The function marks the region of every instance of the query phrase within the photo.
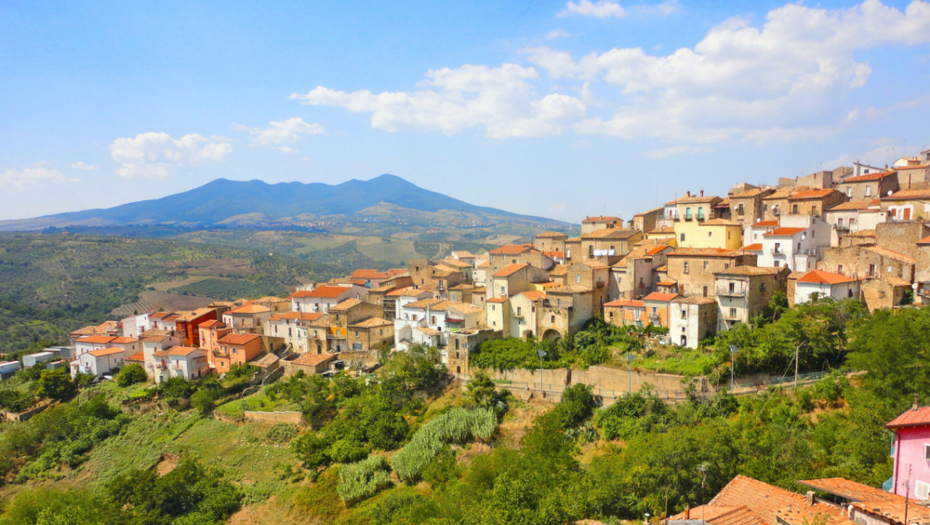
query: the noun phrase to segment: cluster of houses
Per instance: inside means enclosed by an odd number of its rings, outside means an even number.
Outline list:
[[[930,522],[930,407],[918,407],[916,403],[913,407],[886,425],[893,436],[891,455],[894,462],[893,475],[880,489],[843,478],[824,478],[798,481],[799,488],[807,490],[803,495],[744,476],[737,476],[706,504],[672,516],[666,521],[667,525],[808,525],[819,523],[826,525],[908,525]]]
[[[629,220],[606,216],[586,217],[577,236],[555,231],[541,233],[531,242],[507,245],[479,254],[455,250],[442,260],[415,259],[404,268],[388,270],[360,269],[343,278],[302,286],[287,297],[216,303],[194,311],[145,313],[75,331],[67,363],[73,373],[103,374],[126,363],[140,363],[156,382],[175,376],[195,379],[209,373],[225,374],[234,364],[253,363],[268,370],[283,366],[286,372],[327,373],[340,366],[364,368],[376,362],[377,352],[422,344],[438,348],[451,373],[467,376],[469,350],[489,339],[513,337],[557,341],[578,332],[594,315],[618,326],[660,326],[669,329],[668,343],[693,348],[703,339],[757,317],[777,292],[785,292],[791,305],[821,298],[862,300],[871,310],[930,303],[930,153],[929,149],[916,157],[904,157],[885,169],[861,164],[779,181],[776,187],[738,183],[724,197],[689,192],[662,206],[636,214]]]

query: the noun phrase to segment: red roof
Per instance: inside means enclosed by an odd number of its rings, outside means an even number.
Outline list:
[[[770,232],[764,234],[764,236],[791,236],[806,230],[806,228],[791,228],[785,227],[783,228],[777,228]]]
[[[329,298],[335,298],[349,291],[350,288],[334,286],[320,286],[311,291],[303,291],[292,294],[291,297],[306,297]]]
[[[129,344],[138,342],[139,340],[135,338],[129,337],[118,337],[109,342],[112,344]]]
[[[828,284],[841,284],[855,281],[856,280],[841,274],[826,272],[819,270],[812,270],[797,280],[798,282]]]
[[[200,328],[210,329],[218,326],[225,327],[225,323],[221,321],[215,320],[210,320],[202,323],[197,326]]]
[[[88,352],[91,356],[100,357],[111,355],[125,352],[122,348],[116,347],[111,347],[107,348],[101,349]]]
[[[836,190],[830,189],[822,189],[820,190],[816,190],[802,191],[795,194],[790,197],[789,200],[793,200],[814,199],[822,198],[828,196]]]
[[[917,244],[930,244],[930,236],[927,237],[922,239],[918,241],[917,240]]]
[[[546,297],[546,293],[542,291],[534,290],[530,290],[532,291],[528,291],[521,293],[532,301],[536,301],[540,299]]]
[[[125,358],[125,361],[142,362],[144,362],[144,352],[141,351],[136,353],[129,357]]]
[[[760,226],[767,227],[772,226],[776,227],[780,224],[778,220],[767,220],[765,221],[759,221],[753,224],[752,226]]]
[[[643,308],[644,306],[643,301],[631,300],[616,300],[604,304],[605,307],[632,307]],[[666,295],[671,295],[670,293]]]
[[[930,426],[930,407],[920,407],[915,409],[913,408],[908,410],[890,422],[885,426],[888,428],[896,428],[918,426]]]
[[[217,342],[224,344],[241,345],[249,343],[257,339],[261,339],[261,336],[254,334],[227,334]]]
[[[827,514],[827,523],[849,523],[842,510],[835,506],[816,501],[813,505],[807,504],[805,496],[744,476],[738,475],[715,496],[707,507],[736,507],[745,506],[762,521],[770,525],[775,525],[781,522],[775,515],[788,511],[795,513],[803,510],[807,514],[817,515],[822,514]],[[814,522],[811,515],[806,515],[805,519],[789,520],[790,523]],[[695,509],[690,513],[694,517]]]
[[[525,245],[506,245],[489,252],[491,254],[515,255],[530,252],[528,253],[538,252],[534,249]]]
[[[499,297],[495,298],[489,299],[486,301],[489,303],[503,303],[507,301],[509,299],[506,297]]]
[[[672,293],[665,293],[653,292],[643,298],[643,301],[647,301],[668,302],[674,299],[680,295]]]
[[[83,337],[77,340],[77,342],[95,344],[108,344],[112,342],[116,339],[115,337],[99,335],[95,335],[93,336],[89,336]]]
[[[895,170],[885,172],[879,172],[862,175],[849,178],[843,180],[839,183],[870,181],[875,180],[880,180],[895,173]]]
[[[606,216],[596,216],[594,217],[589,217],[582,221],[582,223],[607,222],[618,221],[620,219],[616,217]]]
[[[509,276],[518,271],[529,265],[526,264],[511,264],[498,271],[493,274],[493,277],[505,277]]]
[[[313,321],[318,319],[326,314],[319,313],[297,312],[287,312],[285,313],[277,314],[271,317],[270,320],[273,321],[285,319],[293,319],[298,320]]]
[[[743,247],[743,250],[750,251],[762,251],[762,244],[760,243],[754,243]]]
[[[352,278],[363,279],[383,279],[387,278],[387,274],[383,272],[378,271],[374,269],[358,269],[353,272],[351,276]]]

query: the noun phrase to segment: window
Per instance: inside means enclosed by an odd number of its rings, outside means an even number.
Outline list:
[[[435,325],[436,323],[436,318],[434,314],[432,317],[431,315],[431,324]]]
[[[555,317],[553,314],[551,317],[551,323],[555,324]]]
[[[795,203],[792,207],[792,213],[794,214],[798,214],[798,205],[796,204]]]
[[[842,228],[843,226],[843,218],[838,218],[837,220],[837,224],[839,228]]]
[[[686,208],[686,212],[685,216],[686,220],[690,220],[691,218],[691,212],[690,208]]]
[[[492,304],[491,306],[491,310],[493,311],[497,310],[496,309],[495,305]]]
[[[686,234],[682,233],[680,235],[680,242],[684,242],[685,240],[685,235]]]
[[[915,488],[915,496],[917,499],[924,500],[928,499],[930,496],[930,484],[917,480],[916,479]]]
[[[517,307],[517,314],[518,316],[521,315],[521,307]]]
[[[706,270],[708,269],[709,263],[708,261],[703,261],[703,269]]]
[[[731,233],[733,232],[727,231],[727,239],[728,241],[731,237]]]
[[[711,237],[712,235],[712,231],[708,231],[708,236]]]
[[[232,349],[232,354],[235,355],[237,355],[237,349],[235,348]]]
[[[736,318],[737,314],[737,312],[736,308],[730,308],[729,310],[729,314],[731,318]]]
[[[847,197],[851,197],[852,195],[851,187],[847,187],[846,192]]]
[[[379,331],[379,335],[383,335],[383,329],[380,329]]]
[[[874,264],[870,264],[869,267],[868,272],[868,276],[870,277],[874,277],[876,268]]]
[[[703,209],[703,207],[699,207],[697,217],[699,220],[704,218]]]
[[[614,312],[612,311],[610,311],[608,317],[612,320],[614,316]]]
[[[354,331],[355,338],[356,337],[360,336],[359,335],[359,331],[355,330],[357,331]]]
[[[871,185],[866,185],[865,190],[865,195],[866,197],[871,196]]]
[[[578,274],[576,276],[576,283],[581,283],[581,276],[582,275]]]
[[[683,271],[684,274],[689,274],[689,264],[688,262],[684,262]]]
[[[842,264],[838,264],[837,269],[837,273],[841,274],[843,273],[844,265]]]
[[[703,297],[707,297],[708,295],[708,287],[703,285],[702,292]]]
[[[780,267],[781,263],[780,261],[776,260],[775,260],[773,264],[774,267],[776,268]]]
[[[735,292],[735,283],[729,283],[728,290],[731,294]]]
[[[681,315],[682,319],[685,319],[687,316],[687,311],[684,309],[681,310]]]
[[[656,316],[657,314],[657,307],[651,307],[652,312],[651,313],[652,316]]]
[[[724,270],[729,269],[730,266],[729,263],[724,263]]]

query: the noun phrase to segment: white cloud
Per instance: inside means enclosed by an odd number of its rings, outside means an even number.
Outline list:
[[[680,7],[677,0],[669,0],[660,4],[650,5],[639,5],[631,7],[630,10],[633,14],[640,16],[668,16],[680,12]]]
[[[278,146],[277,149],[287,152],[293,152],[298,151],[290,147],[280,145],[293,143],[302,140],[302,135],[326,135],[326,130],[322,125],[317,123],[309,124],[299,117],[295,117],[282,121],[271,121],[268,128],[255,128],[243,126],[237,128],[248,130],[251,136],[251,146]]]
[[[553,39],[563,37],[567,37],[571,35],[562,29],[556,29],[549,32],[546,36],[547,39]]]
[[[504,64],[498,68],[476,65],[466,65],[455,69],[445,68],[427,72],[427,79],[417,83],[421,89],[410,92],[386,92],[377,94],[364,90],[349,93],[320,86],[305,94],[292,93],[289,98],[309,105],[343,107],[351,111],[371,113],[371,127],[389,131],[438,131],[451,136],[470,128],[482,127],[488,137],[531,137],[557,135],[568,125],[585,115],[586,105],[578,98],[554,93],[536,99],[532,82],[539,78],[535,69],[512,64]]]
[[[0,188],[15,192],[28,190],[52,184],[79,182],[78,178],[68,178],[58,170],[41,167],[16,170],[8,169],[0,173]]]
[[[110,146],[111,157],[122,164],[116,172],[123,177],[166,177],[173,166],[193,165],[205,160],[220,161],[232,151],[232,146],[222,137],[205,137],[198,134],[187,134],[176,140],[166,133],[146,132],[130,137],[116,139]]]
[[[99,170],[99,165],[90,165],[80,161],[71,164],[71,167],[74,169],[89,171],[94,171]]]
[[[578,3],[571,1],[566,3],[565,9],[556,15],[562,17],[574,14],[584,16],[592,16],[601,19],[613,17],[618,18],[627,17],[628,11],[615,2],[607,0],[600,0],[595,3],[588,0],[580,0]]]
[[[672,156],[683,154],[696,154],[707,150],[708,149],[692,146],[682,145],[664,148],[648,151],[647,154],[650,158],[666,158]]]

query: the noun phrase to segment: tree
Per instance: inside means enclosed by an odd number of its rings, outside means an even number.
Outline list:
[[[39,395],[54,400],[63,400],[68,398],[75,392],[76,387],[65,368],[59,368],[51,370],[43,370],[39,379]]]
[[[198,389],[191,398],[191,407],[199,411],[201,415],[206,416],[211,414],[215,408],[215,402],[209,391],[205,389]]]
[[[147,375],[143,367],[137,364],[130,364],[122,369],[116,376],[115,379],[118,385],[122,387],[126,387],[137,383],[141,383],[147,381]]]
[[[489,407],[493,405],[495,398],[496,390],[496,386],[487,371],[478,369],[472,375],[466,385],[466,398],[471,405],[478,407]]]

